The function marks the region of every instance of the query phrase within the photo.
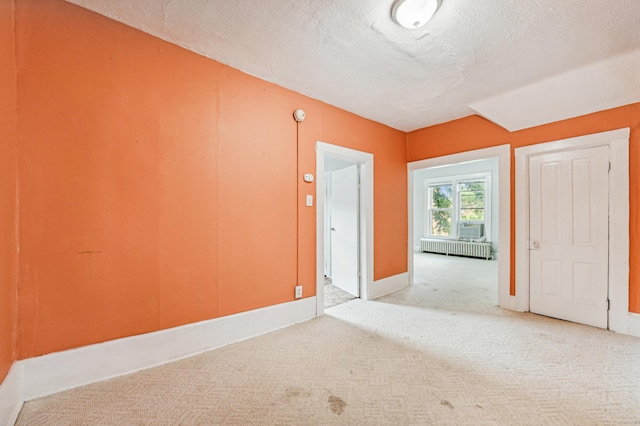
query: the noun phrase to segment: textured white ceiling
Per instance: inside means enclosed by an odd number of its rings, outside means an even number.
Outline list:
[[[135,0],[67,0],[258,77],[403,131],[410,131],[483,111],[483,106],[490,105],[492,111],[484,115],[506,128],[520,128],[607,108],[597,103],[598,96],[585,96],[585,106],[580,97],[590,91],[591,87],[569,93],[581,108],[580,112],[563,111],[564,117],[536,116],[536,111],[526,110],[533,117],[511,126],[510,121],[517,113],[509,103],[505,117],[496,112],[500,96],[561,75],[567,78],[571,71],[613,58],[630,53],[640,55],[640,0],[445,0],[433,19],[422,30],[405,30],[391,20],[390,11],[393,0]],[[534,92],[551,102],[565,98],[561,87],[552,86],[548,93],[539,87]],[[637,76],[631,75],[618,84],[624,90],[638,90]],[[640,93],[630,97],[632,102],[640,101]]]

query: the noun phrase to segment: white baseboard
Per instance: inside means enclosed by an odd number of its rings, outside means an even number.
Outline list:
[[[507,309],[512,311],[521,312],[527,312],[529,311],[528,307],[524,298],[517,295],[516,296],[508,295],[504,296],[499,294],[499,299],[498,303],[501,308]]]
[[[405,272],[400,274],[385,278],[380,280],[374,281],[368,298],[370,300],[372,300],[380,297],[408,287],[409,283],[409,273]]]
[[[629,313],[628,324],[628,334],[633,336],[640,337],[640,314],[633,313]]]
[[[24,393],[24,379],[22,366],[18,363],[14,363],[8,373],[4,380],[0,385],[0,425],[13,425],[17,419],[24,401],[23,397]]]
[[[128,337],[24,360],[17,362],[23,370],[24,378],[24,397],[25,401],[96,382],[131,373],[194,355],[263,334],[314,318],[316,314],[316,297],[312,297],[228,316],[135,336]]]

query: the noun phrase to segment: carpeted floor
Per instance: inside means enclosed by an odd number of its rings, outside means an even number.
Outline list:
[[[601,425],[640,424],[640,339],[544,317],[501,310],[496,305],[495,262],[418,253],[416,257],[416,285],[375,301],[353,300],[327,309],[324,317],[174,363],[26,403],[16,424],[21,425],[261,425],[270,424],[293,425],[369,424],[382,425],[490,425]]]

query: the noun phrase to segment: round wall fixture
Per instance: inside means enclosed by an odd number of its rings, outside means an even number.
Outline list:
[[[305,112],[301,109],[297,109],[293,111],[293,116],[296,122],[302,122],[305,118]]]
[[[437,10],[440,5],[440,0],[396,0],[393,5],[391,13],[393,20],[403,27],[409,29],[416,29],[422,27],[430,20]]]

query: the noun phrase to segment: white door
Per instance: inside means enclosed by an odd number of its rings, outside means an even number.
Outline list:
[[[359,298],[359,281],[358,277],[359,265],[359,194],[358,183],[359,167],[356,163],[350,166],[331,172],[330,224],[331,230],[331,272],[332,284]]]
[[[325,220],[324,233],[324,277],[331,277],[332,273],[331,262],[331,172],[325,172],[323,178],[325,191],[324,216]]]
[[[608,146],[540,155],[529,158],[530,189],[530,312],[607,329],[608,318]]]

